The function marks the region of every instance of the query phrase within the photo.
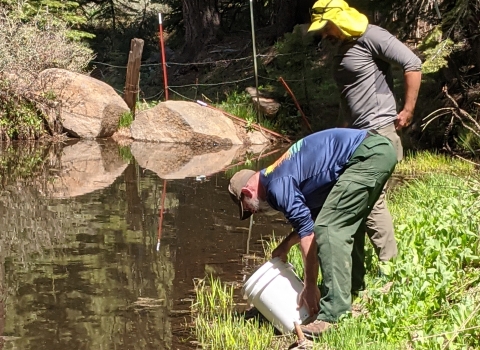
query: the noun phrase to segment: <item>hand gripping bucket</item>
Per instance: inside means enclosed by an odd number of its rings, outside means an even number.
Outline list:
[[[247,300],[249,304],[253,304],[263,316],[269,320],[278,330],[284,334],[291,333],[294,329],[294,322],[301,324],[309,318],[308,310],[304,306],[299,310],[297,310],[298,302],[298,298],[303,288],[303,283],[294,272],[292,264],[286,264],[278,258],[274,258],[262,265],[245,283],[242,290],[243,297]]]

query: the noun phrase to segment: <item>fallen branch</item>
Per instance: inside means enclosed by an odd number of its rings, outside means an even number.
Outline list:
[[[459,106],[457,102],[448,92],[447,86],[442,87],[442,91],[447,98],[453,103],[453,107],[446,107],[440,108],[434,111],[428,115],[423,119],[422,130],[424,131],[428,125],[429,125],[435,120],[447,115],[451,115],[450,121],[445,130],[444,135],[444,147],[448,152],[453,153],[453,152],[448,142],[448,139],[453,129],[454,125],[454,120],[457,119],[464,128],[468,130],[475,135],[480,138],[480,123],[475,120],[470,114],[461,108]]]
[[[205,102],[197,100],[196,102],[200,105],[206,107],[216,110],[221,112],[227,116],[245,125],[247,125],[248,122],[243,119],[233,115],[229,113],[218,108],[214,107],[210,105]],[[257,124],[253,123],[252,122],[251,126],[258,131],[262,132],[262,131],[270,134],[276,137],[277,138],[281,138],[290,143],[292,142],[289,138],[285,136],[263,127]]]
[[[480,304],[478,304],[475,309],[467,318],[463,323],[460,328],[460,329],[455,331],[453,336],[447,341],[443,348],[443,350],[448,349],[448,346],[449,348],[451,342],[464,330],[465,330],[466,326],[472,319],[475,315],[480,309]]]
[[[456,157],[462,160],[472,164],[472,165],[479,166],[480,166],[480,163],[477,163],[467,159],[457,154],[455,154],[455,158]]]
[[[431,338],[434,338],[447,335],[448,334],[457,333],[460,331],[458,330],[454,331],[446,332],[430,335],[421,337],[416,337],[412,340],[415,341],[420,341]],[[474,326],[466,328],[463,328],[462,331],[466,331],[478,329],[480,328],[480,325],[476,326]]]

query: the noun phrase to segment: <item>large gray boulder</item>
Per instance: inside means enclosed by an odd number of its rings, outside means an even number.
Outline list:
[[[117,129],[120,118],[123,113],[129,112],[129,108],[124,101],[115,91],[112,87],[105,83],[92,77],[62,69],[53,68],[42,71],[39,75],[37,82],[37,92],[48,98],[53,98],[60,103],[60,117],[64,130],[70,136],[84,138],[100,138],[112,136]]]
[[[204,145],[224,145],[241,144],[243,143],[237,135],[235,127],[232,121],[221,112],[202,106],[192,102],[180,101],[165,101],[150,109],[140,112],[136,117],[131,126],[131,135],[134,140],[155,142],[178,143]]]

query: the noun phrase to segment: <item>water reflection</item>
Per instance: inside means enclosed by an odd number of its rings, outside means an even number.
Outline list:
[[[54,177],[50,179],[47,191],[50,196],[60,198],[65,198],[78,196],[98,190],[106,187],[113,183],[116,178],[121,175],[127,166],[127,162],[120,157],[116,144],[112,141],[81,140],[83,141],[73,141],[63,147],[60,157],[60,164]]]
[[[255,146],[247,148],[243,146],[234,146],[229,148],[208,150],[197,149],[185,144],[159,144],[138,142],[134,142],[131,147],[132,154],[141,167],[148,169],[154,172],[160,177],[164,179],[183,179],[189,177],[195,177],[199,175],[212,174],[219,172],[232,163],[233,160],[238,158],[247,152],[260,153],[266,146]]]
[[[64,146],[43,144],[4,148],[0,155],[0,227],[4,228],[0,241],[0,349],[149,349],[175,349],[188,348],[190,344],[183,342],[192,292],[192,279],[204,277],[206,272],[220,275],[227,281],[241,281],[245,268],[243,261],[249,222],[241,223],[235,218],[237,213],[225,191],[227,179],[222,169],[243,159],[242,149],[209,150],[206,154],[181,147],[164,148],[159,145],[133,144],[130,151],[107,141],[82,141]],[[274,230],[285,232],[289,227],[282,222],[271,223],[270,219],[257,218],[251,242]],[[250,246],[250,253],[262,252],[259,244]],[[157,238],[161,229],[161,244],[157,252]],[[198,180],[196,175],[217,173]]]

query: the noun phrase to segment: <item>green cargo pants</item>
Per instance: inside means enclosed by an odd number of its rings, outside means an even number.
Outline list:
[[[329,194],[319,214],[316,218],[314,231],[318,249],[318,255],[322,277],[319,320],[330,322],[336,322],[341,315],[351,310],[351,290],[361,290],[364,282],[365,268],[364,263],[365,221],[388,179],[391,175],[397,162],[396,152],[390,141],[382,136],[369,134],[356,150],[347,164],[344,172],[339,178]]]

